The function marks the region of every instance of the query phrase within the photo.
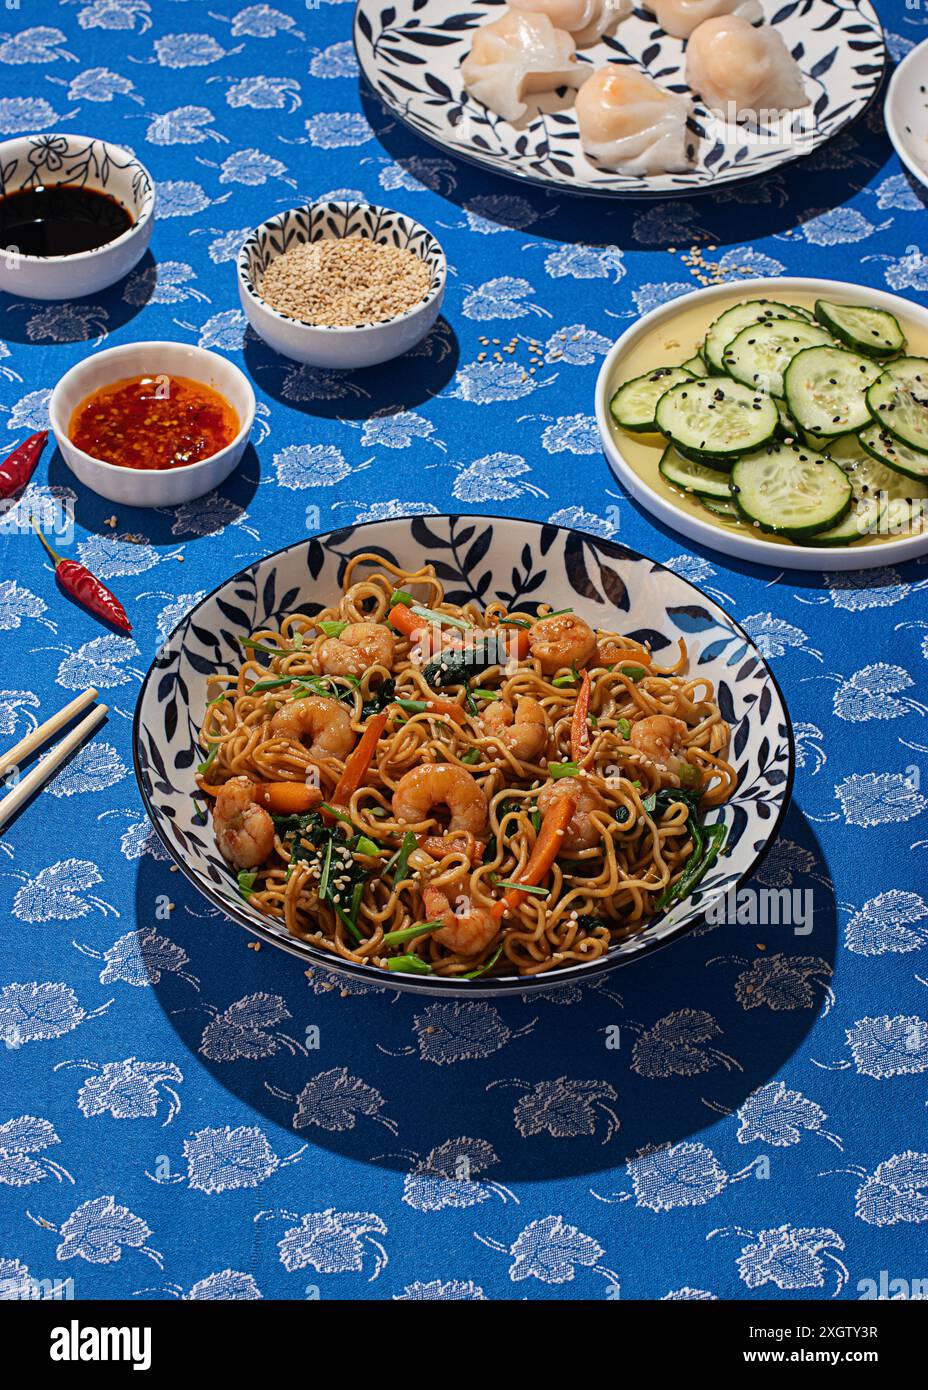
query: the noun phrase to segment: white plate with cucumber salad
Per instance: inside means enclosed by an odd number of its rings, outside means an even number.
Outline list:
[[[646,314],[616,342],[603,364],[597,384],[596,415],[605,453],[619,481],[650,513],[685,537],[744,560],[803,570],[862,569],[928,554],[928,311],[895,295],[842,282],[796,278],[749,280],[696,291]]]

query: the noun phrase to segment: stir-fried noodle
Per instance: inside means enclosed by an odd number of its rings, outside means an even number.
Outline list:
[[[686,674],[685,644],[672,665],[662,665],[647,647],[614,631],[594,630],[572,609],[559,612],[447,603],[432,566],[406,572],[376,554],[362,554],[346,565],[342,600],[311,618],[298,612],[242,641],[246,656],[236,676],[214,676],[200,738],[205,755],[198,782],[211,801],[216,842],[252,907],[285,923],[288,932],[345,959],[395,970],[471,979],[488,974],[533,975],[599,957],[689,890],[722,847],[722,827],[702,824],[703,812],[727,800],[736,778],[724,755],[730,735],[709,680]]]

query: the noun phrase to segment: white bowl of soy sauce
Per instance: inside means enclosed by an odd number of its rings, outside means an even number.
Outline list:
[[[151,238],[156,189],[149,173],[129,150],[89,136],[52,133],[17,138],[0,143],[0,291],[25,299],[62,300],[91,295],[114,284],[133,269],[145,253]]]

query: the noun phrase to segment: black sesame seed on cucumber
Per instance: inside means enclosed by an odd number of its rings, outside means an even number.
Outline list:
[[[634,433],[656,431],[655,408],[660,397],[675,383],[691,379],[691,373],[684,367],[660,367],[639,376],[623,384],[615,393],[610,402],[610,410],[616,422],[622,428]]]
[[[815,317],[831,334],[852,351],[877,359],[893,358],[903,351],[906,340],[898,320],[888,311],[856,305],[836,303],[820,299],[815,302]]]

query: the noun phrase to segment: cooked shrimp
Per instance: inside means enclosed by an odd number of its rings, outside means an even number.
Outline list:
[[[452,905],[447,894],[437,886],[427,884],[423,889],[423,905],[428,920],[442,920],[443,926],[433,934],[435,940],[455,953],[466,956],[478,955],[488,948],[500,931],[500,924],[489,909],[472,905],[468,896],[462,896]]]
[[[401,778],[393,794],[392,805],[396,819],[407,824],[426,822],[436,807],[444,805],[450,813],[448,831],[468,831],[479,839],[486,827],[488,808],[486,796],[472,775],[463,768],[450,764],[415,766]]]
[[[358,622],[348,624],[338,637],[327,638],[318,648],[318,656],[323,672],[330,675],[362,677],[372,666],[393,667],[395,644],[393,635],[385,625],[378,623]]]
[[[559,669],[573,665],[579,668],[586,664],[595,651],[596,641],[594,632],[583,619],[571,612],[542,618],[535,622],[529,632],[530,655],[538,659],[545,674],[555,674]]]
[[[591,813],[595,811],[606,811],[606,806],[596,789],[583,778],[560,778],[546,784],[539,793],[537,800],[538,809],[544,817],[557,799],[568,795],[575,803],[576,809],[565,834],[563,848],[570,850],[589,849],[601,841],[602,831],[591,821]]]
[[[702,782],[702,772],[681,753],[688,728],[684,721],[670,715],[658,714],[641,719],[632,725],[629,737],[630,744],[659,768],[678,777],[681,783],[688,786],[699,786]]]
[[[513,752],[518,759],[531,762],[539,756],[546,746],[548,735],[547,717],[541,704],[532,697],[523,697],[518,700],[515,714],[507,703],[499,701],[490,704],[483,713],[481,721],[485,729]]]
[[[273,819],[255,800],[256,786],[248,777],[240,776],[227,781],[218,791],[213,807],[213,827],[217,845],[224,859],[235,869],[253,869],[262,864],[272,853],[275,834]]]
[[[272,733],[304,745],[313,757],[334,757],[344,759],[354,746],[355,738],[348,712],[342,703],[319,695],[289,701],[276,711],[269,722]]]

